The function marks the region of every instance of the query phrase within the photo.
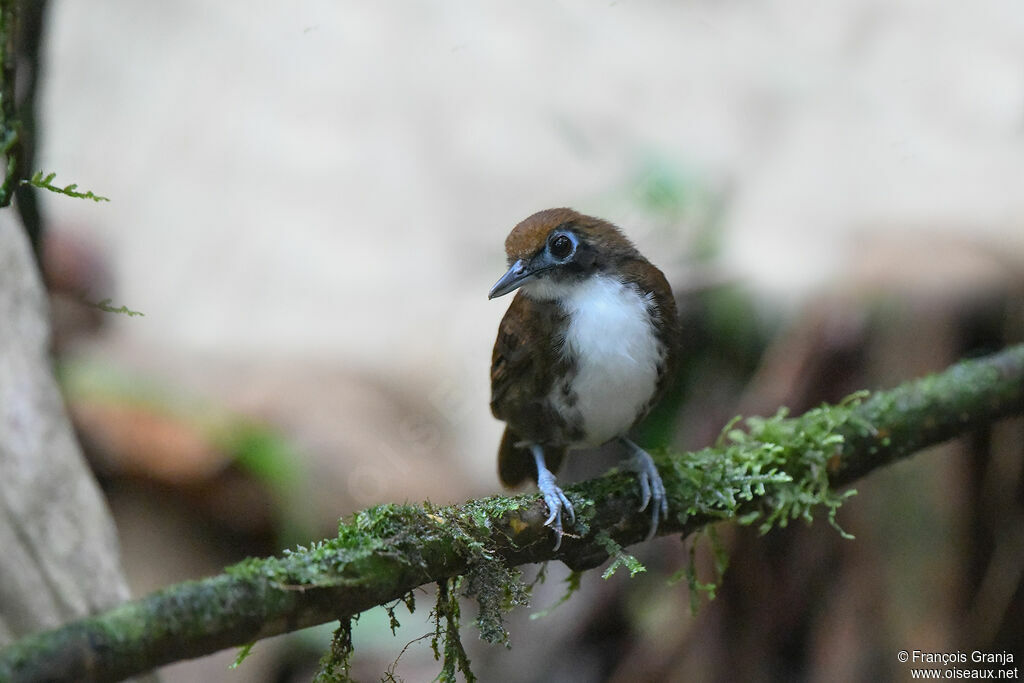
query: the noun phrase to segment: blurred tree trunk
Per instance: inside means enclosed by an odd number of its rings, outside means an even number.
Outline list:
[[[0,473],[0,645],[26,634],[57,625],[117,604],[128,597],[127,585],[121,569],[115,529],[104,500],[79,450],[52,372],[48,351],[49,329],[47,301],[30,245],[11,208],[0,212]]]
[[[43,223],[34,189],[19,183],[33,172],[36,144],[36,96],[42,61],[40,57],[47,4],[46,0],[0,0],[0,136],[5,173],[0,211],[0,508],[0,646],[28,634],[109,608],[129,598],[113,519],[77,443],[51,368],[49,307],[38,264],[42,245]],[[8,205],[16,194],[16,207]]]

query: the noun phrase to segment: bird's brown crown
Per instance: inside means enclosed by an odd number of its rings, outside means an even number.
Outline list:
[[[593,246],[604,251],[613,252],[634,253],[635,249],[630,241],[612,224],[599,218],[583,215],[569,208],[553,208],[540,211],[528,217],[515,226],[506,238],[505,245],[507,255],[510,264],[520,259],[528,259],[543,248],[550,233],[557,228],[573,230]]]

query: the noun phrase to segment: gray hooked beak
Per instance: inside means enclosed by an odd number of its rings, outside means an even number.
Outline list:
[[[488,299],[499,297],[515,290],[535,275],[536,271],[531,270],[521,258],[515,262],[508,270],[494,285],[488,293]]]

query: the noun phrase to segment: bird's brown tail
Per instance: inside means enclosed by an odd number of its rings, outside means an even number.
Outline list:
[[[519,486],[528,479],[536,480],[536,468],[532,454],[528,448],[515,445],[522,440],[506,426],[499,448],[498,459],[498,467],[500,479],[505,486],[510,488]],[[544,448],[545,466],[553,473],[557,473],[566,452],[565,448],[554,448],[549,446]]]

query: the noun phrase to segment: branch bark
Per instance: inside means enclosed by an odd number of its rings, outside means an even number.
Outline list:
[[[102,614],[26,638],[0,652],[0,681],[111,680],[277,634],[354,615],[373,606],[397,600],[422,584],[441,581],[495,560],[509,566],[559,559],[577,570],[595,566],[608,557],[608,537],[624,547],[645,539],[649,514],[637,511],[638,499],[634,479],[615,473],[566,488],[578,512],[577,537],[567,536],[557,552],[543,523],[547,511],[538,496],[492,497],[450,507],[414,506],[380,506],[360,513],[340,528],[338,537],[283,556],[248,560],[215,577],[170,587]],[[776,419],[767,430],[750,427],[745,449],[723,444],[698,453],[666,456],[658,460],[670,497],[670,516],[660,524],[659,534],[690,534],[708,523],[760,511],[763,519],[791,488],[815,475],[834,489],[919,450],[1009,416],[1024,414],[1024,348],[1023,344],[985,358],[963,362],[937,374],[873,394],[859,403],[823,408],[793,419]],[[738,467],[760,452],[784,451],[791,437],[800,450],[770,475],[767,487],[754,476],[749,496],[733,491],[736,505],[703,506],[693,499],[712,494],[728,497],[729,491],[694,489],[692,463],[734,462]],[[791,481],[779,483],[779,471],[788,474]],[[782,435],[777,444],[766,441],[772,435]]]

